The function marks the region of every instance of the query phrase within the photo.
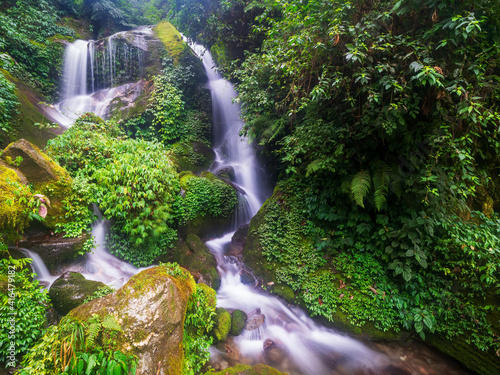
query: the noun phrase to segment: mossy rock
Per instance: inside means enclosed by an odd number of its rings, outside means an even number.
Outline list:
[[[37,192],[43,194],[49,198],[50,202],[50,206],[47,217],[45,218],[44,225],[49,228],[55,228],[56,223],[66,221],[65,214],[62,201],[70,195],[72,191],[72,180],[68,173],[47,155],[39,150],[36,146],[25,140],[22,139],[18,141],[10,144],[3,152],[2,157],[4,161],[12,160],[13,161],[20,157],[22,161],[17,168],[34,187]]]
[[[85,299],[91,295],[100,288],[105,286],[105,284],[101,282],[91,280],[87,280],[84,276],[79,273],[73,272],[66,272],[52,284],[49,290],[49,295],[54,306],[58,313],[64,316],[67,314],[73,309],[83,304]]]
[[[74,30],[76,39],[81,39],[86,40],[93,39],[93,35],[90,29],[90,20],[82,19],[75,19],[71,17],[64,17],[57,23],[60,25],[65,26]]]
[[[230,333],[230,334],[234,336],[239,336],[243,330],[245,326],[247,318],[247,315],[244,311],[237,309],[232,312],[231,326]]]
[[[210,172],[204,171],[199,177],[190,172],[184,172],[180,174],[180,180],[181,188],[185,191],[184,198],[190,216],[181,232],[188,234],[194,234],[205,240],[219,235],[225,232],[232,222],[234,209],[237,203],[237,197],[235,188],[228,182],[218,178]],[[194,179],[200,179],[201,187],[196,183],[191,182]]]
[[[206,284],[214,289],[218,289],[220,286],[220,276],[217,271],[217,266],[215,258],[208,248],[199,237],[193,234],[188,234],[185,241],[179,240],[172,250],[165,255],[157,259],[158,261],[169,262],[175,262],[189,270],[197,282]]]
[[[199,173],[208,169],[215,159],[215,153],[211,148],[200,142],[179,142],[172,145],[171,150],[179,172],[186,171],[190,171],[194,173]]]
[[[241,364],[239,364],[233,367],[228,368],[218,372],[211,371],[204,374],[206,375],[285,375],[285,374],[267,365],[259,364],[253,366]]]
[[[215,325],[212,331],[212,335],[214,339],[214,343],[218,343],[227,339],[229,332],[231,328],[231,315],[223,308],[217,308],[216,310]]]
[[[169,54],[173,59],[175,64],[177,64],[179,57],[184,50],[188,48],[186,44],[182,39],[182,37],[178,30],[170,23],[167,21],[162,21],[154,28],[154,32],[156,37],[161,40]]]
[[[184,358],[182,342],[183,338],[185,314],[189,298],[196,288],[196,284],[187,270],[180,268],[176,269],[168,266],[160,266],[147,269],[135,275],[121,288],[113,293],[91,301],[71,311],[69,315],[77,320],[86,321],[95,313],[102,318],[111,313],[121,326],[123,332],[116,337],[116,349],[138,357],[137,375],[148,375],[160,373],[166,375],[177,375],[182,374]]]
[[[454,337],[450,340],[440,335],[426,333],[426,342],[440,351],[459,361],[468,368],[478,374],[487,375],[494,374],[498,374],[500,370],[500,355],[492,350],[488,351],[482,351],[478,349],[472,344],[466,343],[467,337],[463,335]]]

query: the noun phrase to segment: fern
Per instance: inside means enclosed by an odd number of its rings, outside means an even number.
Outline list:
[[[122,328],[121,327],[116,319],[113,315],[106,315],[103,320],[102,322],[102,326],[105,328],[116,331],[123,332]]]
[[[88,333],[87,342],[87,347],[91,348],[95,345],[95,341],[101,330],[101,325],[102,327],[100,320],[98,321],[92,322],[88,327],[87,331]]]
[[[357,173],[354,177],[351,183],[351,192],[354,198],[355,202],[359,205],[364,208],[364,202],[363,204],[364,199],[367,195],[371,187],[371,182],[370,173],[366,170],[362,170]]]
[[[380,210],[386,201],[389,189],[390,175],[391,170],[389,166],[384,162],[379,160],[374,163],[374,168],[375,170],[372,177],[373,182],[374,194],[374,200],[376,208],[380,211]]]

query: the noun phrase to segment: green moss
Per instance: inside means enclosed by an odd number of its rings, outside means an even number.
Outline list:
[[[273,368],[266,365],[260,364],[253,366],[241,364],[236,365],[236,366],[222,370],[223,371],[217,372],[211,371],[206,373],[205,375],[283,375],[285,374]]]
[[[31,194],[29,188],[23,184],[21,180],[13,169],[9,168],[4,164],[0,162],[0,230],[6,240],[14,240],[23,229],[28,225],[29,219],[27,209],[27,204],[23,203],[23,199],[27,200],[31,199]]]
[[[180,55],[187,47],[183,41],[181,36],[177,29],[170,23],[166,21],[162,21],[154,29],[155,34],[163,43],[170,56],[173,58],[175,64],[177,64]]]
[[[179,142],[172,145],[171,150],[174,159],[179,171],[190,171],[194,173],[198,173],[209,168],[215,157],[214,151],[207,146],[199,142]]]
[[[90,21],[85,19],[76,19],[69,17],[65,17],[57,24],[73,29],[75,32],[75,38],[78,39],[88,40],[93,38],[92,32],[90,30]]]
[[[212,334],[214,338],[214,344],[226,340],[228,335],[231,328],[231,315],[223,308],[217,308],[216,310],[215,325],[213,329]]]
[[[236,336],[240,335],[243,330],[244,327],[247,319],[247,314],[241,310],[237,310],[232,311],[231,327],[230,331],[231,335]]]

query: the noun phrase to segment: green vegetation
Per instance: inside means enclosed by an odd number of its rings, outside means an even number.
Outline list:
[[[216,298],[215,291],[204,284],[196,284],[196,291],[191,295],[187,308],[184,326],[184,334],[183,343],[185,359],[184,365],[183,374],[188,375],[199,374],[201,370],[210,358],[209,348],[212,343],[212,338],[209,333],[214,325]]]
[[[51,305],[46,291],[40,288],[37,280],[33,280],[31,270],[29,266],[31,259],[13,259],[8,252],[7,248],[0,238],[0,291],[0,362],[7,367],[13,367],[17,360],[15,356],[25,354],[32,345],[39,339],[46,324],[45,310]],[[13,343],[15,355],[11,358],[11,343]]]
[[[43,0],[22,0],[18,1],[4,1],[0,14],[0,53],[8,53],[16,62],[3,67],[9,72],[35,89],[50,97],[55,97],[62,62],[63,48],[62,43],[49,39],[57,34],[66,37],[74,37],[74,31],[64,26],[58,25],[59,18],[53,3]]]
[[[494,356],[499,349],[498,332],[499,295],[498,264],[498,175],[500,144],[497,131],[500,119],[499,94],[499,20],[500,7],[489,2],[455,2],[418,0],[369,2],[316,0],[303,3],[265,0],[253,2],[245,7],[238,1],[220,3],[212,14],[209,38],[227,71],[236,81],[246,123],[243,131],[259,145],[263,156],[278,169],[278,189],[253,224],[250,243],[259,246],[271,269],[261,272],[294,289],[296,301],[305,305],[312,313],[333,320],[348,320],[353,326],[374,327],[384,332],[411,330],[423,339],[434,333],[452,339],[463,335],[471,345]],[[232,21],[235,14],[244,14],[240,19],[244,27]]]
[[[116,350],[118,336],[123,335],[121,327],[112,315],[106,315],[102,320],[98,315],[94,315],[87,320],[83,322],[67,317],[63,318],[59,324],[50,327],[42,338],[23,359],[22,369],[15,373],[21,375],[78,374],[98,374],[103,373],[131,375],[135,374],[137,361],[135,357]]]

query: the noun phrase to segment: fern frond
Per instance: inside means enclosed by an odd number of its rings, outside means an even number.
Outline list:
[[[90,324],[89,324],[88,328],[87,347],[91,348],[95,345],[95,341],[97,337],[101,330],[101,326],[102,326],[100,322],[94,322]]]
[[[116,319],[113,315],[106,315],[103,320],[102,325],[103,327],[111,330],[118,331],[122,332],[122,329],[120,325]]]
[[[363,202],[369,191],[371,186],[371,180],[369,171],[363,170],[357,173],[354,177],[351,183],[351,192],[356,203],[364,208],[364,204]]]
[[[391,189],[398,198],[400,198],[403,194],[401,182],[402,182],[401,173],[399,167],[395,164],[391,169],[389,173],[390,181],[390,185]]]
[[[384,162],[379,160],[373,164],[374,168],[374,172],[372,178],[373,182],[374,194],[374,200],[376,208],[380,211],[387,198],[389,187],[390,178],[390,174],[391,168]]]

